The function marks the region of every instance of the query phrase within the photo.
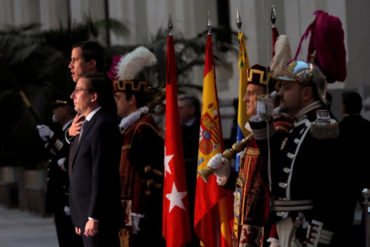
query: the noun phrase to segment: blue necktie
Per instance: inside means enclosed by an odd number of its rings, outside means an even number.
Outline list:
[[[79,142],[83,134],[84,128],[88,122],[88,120],[84,120],[84,123],[82,125],[79,137]]]

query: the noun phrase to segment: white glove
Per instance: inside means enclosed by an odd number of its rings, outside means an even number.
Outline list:
[[[230,161],[227,159],[223,158],[221,153],[219,153],[214,156],[211,159],[207,164],[207,167],[213,170],[214,175],[218,178],[217,179],[216,181],[219,186],[224,186],[226,183],[230,175]]]
[[[269,120],[272,115],[273,107],[273,101],[270,97],[268,98],[258,98],[257,101],[257,117],[261,120]]]
[[[279,240],[275,238],[271,238],[271,236],[268,240],[267,238],[267,242],[271,243],[270,244],[269,247],[281,247],[279,243]]]
[[[133,234],[138,234],[138,233],[141,229],[139,227],[140,220],[146,216],[142,214],[132,213],[131,212],[132,220],[132,230]]]
[[[70,216],[70,207],[68,206],[64,206],[64,211],[67,216]]]
[[[67,171],[64,164],[65,164],[65,162],[66,158],[64,157],[65,158],[61,158],[57,160],[57,163],[60,168],[64,171]]]
[[[38,130],[40,136],[43,141],[47,141],[48,137],[49,138],[51,139],[54,135],[54,133],[48,126],[41,124],[43,125],[38,125],[36,126]]]

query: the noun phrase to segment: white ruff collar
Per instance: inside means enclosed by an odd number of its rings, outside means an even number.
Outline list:
[[[138,110],[129,114],[129,115],[122,119],[119,125],[121,131],[127,129],[138,120],[139,120],[142,114],[145,114],[149,112],[149,108],[145,106],[138,109]]]

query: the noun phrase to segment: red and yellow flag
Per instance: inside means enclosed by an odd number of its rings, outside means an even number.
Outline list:
[[[203,181],[199,175],[197,177],[194,219],[194,227],[197,235],[206,247],[225,246],[231,246],[232,205],[233,200],[231,191],[227,191],[217,185],[215,176],[211,175],[207,183]],[[202,106],[198,163],[198,170],[206,168],[208,162],[215,154],[223,152],[224,148],[220,114],[215,79],[215,69],[211,37],[208,33],[207,40],[204,79],[203,89]]]
[[[166,78],[166,99],[165,140],[165,167],[163,195],[163,227],[162,232],[165,239],[167,247],[179,247],[184,245],[191,240],[190,229],[190,223],[188,201],[188,195],[185,175],[184,159],[182,143],[182,138],[178,106],[177,86],[176,65],[173,36],[169,34],[167,44],[167,55]]]

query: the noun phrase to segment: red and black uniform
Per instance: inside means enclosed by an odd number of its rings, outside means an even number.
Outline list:
[[[150,114],[143,116],[138,120],[122,131],[122,136],[123,142],[120,166],[121,188],[121,195],[122,203],[125,215],[125,228],[129,230],[129,238],[130,246],[149,246],[155,243],[156,246],[160,246],[163,241],[161,232],[162,228],[161,224],[162,220],[162,194],[164,154],[164,143],[159,130]],[[131,230],[132,222],[131,213],[145,216],[140,221],[138,234],[132,234]]]
[[[241,157],[241,163],[236,181],[235,197],[234,202],[234,213],[233,236],[233,246],[263,246],[263,235],[262,237],[263,228],[267,219],[269,204],[268,179],[265,175],[263,160],[255,140],[253,136],[250,136],[246,144],[246,147],[242,156]]]
[[[234,246],[263,246],[264,244],[265,235],[269,235],[269,231],[271,227],[268,218],[270,207],[270,202],[269,183],[265,161],[262,156],[255,139],[253,135],[249,136],[243,153],[241,157],[241,165],[237,174],[234,205],[233,245]],[[292,125],[291,119],[284,117],[274,120],[274,126],[281,136],[287,134]]]

